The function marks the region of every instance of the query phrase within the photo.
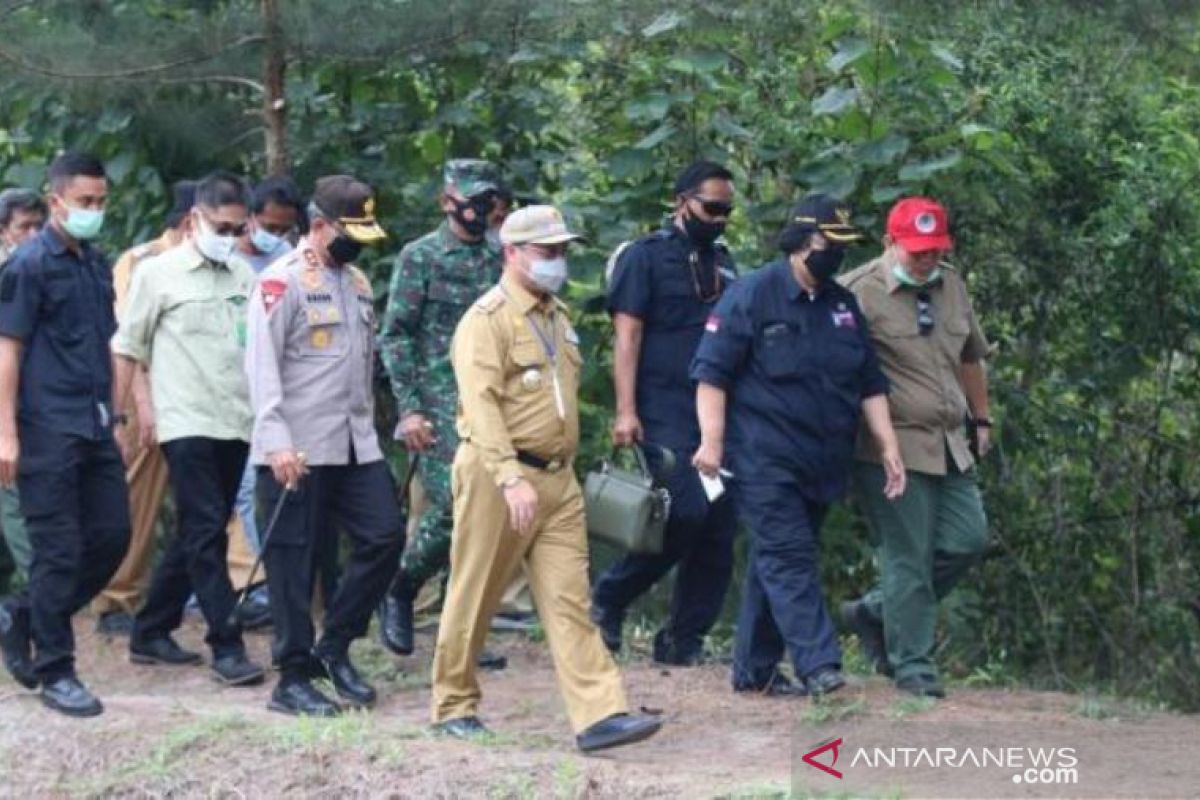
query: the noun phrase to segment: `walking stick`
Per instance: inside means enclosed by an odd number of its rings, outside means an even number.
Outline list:
[[[237,600],[227,619],[227,625],[232,626],[237,624],[238,616],[254,584],[254,580],[263,563],[264,556],[288,495],[290,492],[297,491],[297,488],[284,486],[274,507],[266,529],[260,541],[259,551],[251,569],[245,584],[239,595]],[[304,456],[302,453],[299,458],[303,467]]]

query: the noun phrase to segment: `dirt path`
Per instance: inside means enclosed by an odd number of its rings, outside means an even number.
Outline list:
[[[93,637],[90,617],[77,620],[81,673],[106,702],[107,712],[97,720],[71,720],[49,712],[4,675],[0,679],[0,797],[160,796],[183,797],[612,798],[787,797],[792,785],[794,752],[845,730],[846,744],[839,766],[848,766],[852,741],[893,727],[909,739],[935,730],[963,745],[960,726],[1030,732],[1079,745],[1083,782],[1049,793],[1009,785],[1009,796],[1200,797],[1200,773],[1188,775],[1200,758],[1200,718],[1145,712],[1119,703],[1043,693],[959,689],[940,705],[900,697],[881,679],[858,680],[835,702],[816,707],[808,701],[736,696],[729,692],[726,667],[666,671],[641,662],[627,665],[626,678],[632,704],[665,710],[665,731],[643,745],[585,758],[573,747],[544,645],[509,635],[496,641],[511,660],[506,672],[485,675],[483,717],[498,735],[484,745],[434,739],[427,734],[429,634],[420,635],[417,655],[396,660],[372,642],[356,644],[356,658],[381,691],[381,703],[372,713],[355,713],[333,721],[294,720],[265,710],[269,686],[227,690],[210,681],[206,669],[136,667],[126,661],[125,641]],[[839,781],[801,763],[800,786],[829,796],[990,796],[976,775],[965,770],[913,771],[860,785]],[[1146,762],[1133,771],[1126,754],[1108,753],[1132,736],[1156,743]],[[250,634],[252,654],[266,662],[269,638]],[[179,640],[200,650],[201,633],[190,621]]]

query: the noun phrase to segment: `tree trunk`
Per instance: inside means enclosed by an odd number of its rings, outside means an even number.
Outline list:
[[[285,96],[286,44],[280,10],[281,0],[262,0],[261,4],[265,38],[264,111],[267,169],[268,175],[282,175],[290,172],[290,157],[287,132],[287,109]]]

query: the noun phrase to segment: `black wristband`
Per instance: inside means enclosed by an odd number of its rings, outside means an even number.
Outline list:
[[[129,423],[129,418],[127,414],[121,413],[113,416],[112,423],[114,427],[126,425]]]
[[[992,422],[987,418],[978,418],[973,420],[974,427],[981,428],[992,428]]]

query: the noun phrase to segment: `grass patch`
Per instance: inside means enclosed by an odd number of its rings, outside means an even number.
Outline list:
[[[819,697],[813,698],[808,708],[803,711],[800,715],[801,720],[810,724],[821,724],[845,720],[863,714],[867,708],[867,704],[864,698],[846,699],[835,697]]]
[[[1165,710],[1164,705],[1100,695],[1087,695],[1071,710],[1075,715],[1086,719],[1110,721],[1133,720],[1143,720],[1157,712]]]
[[[937,699],[931,697],[905,696],[896,700],[890,708],[889,717],[895,720],[901,720],[933,709],[938,703]]]

